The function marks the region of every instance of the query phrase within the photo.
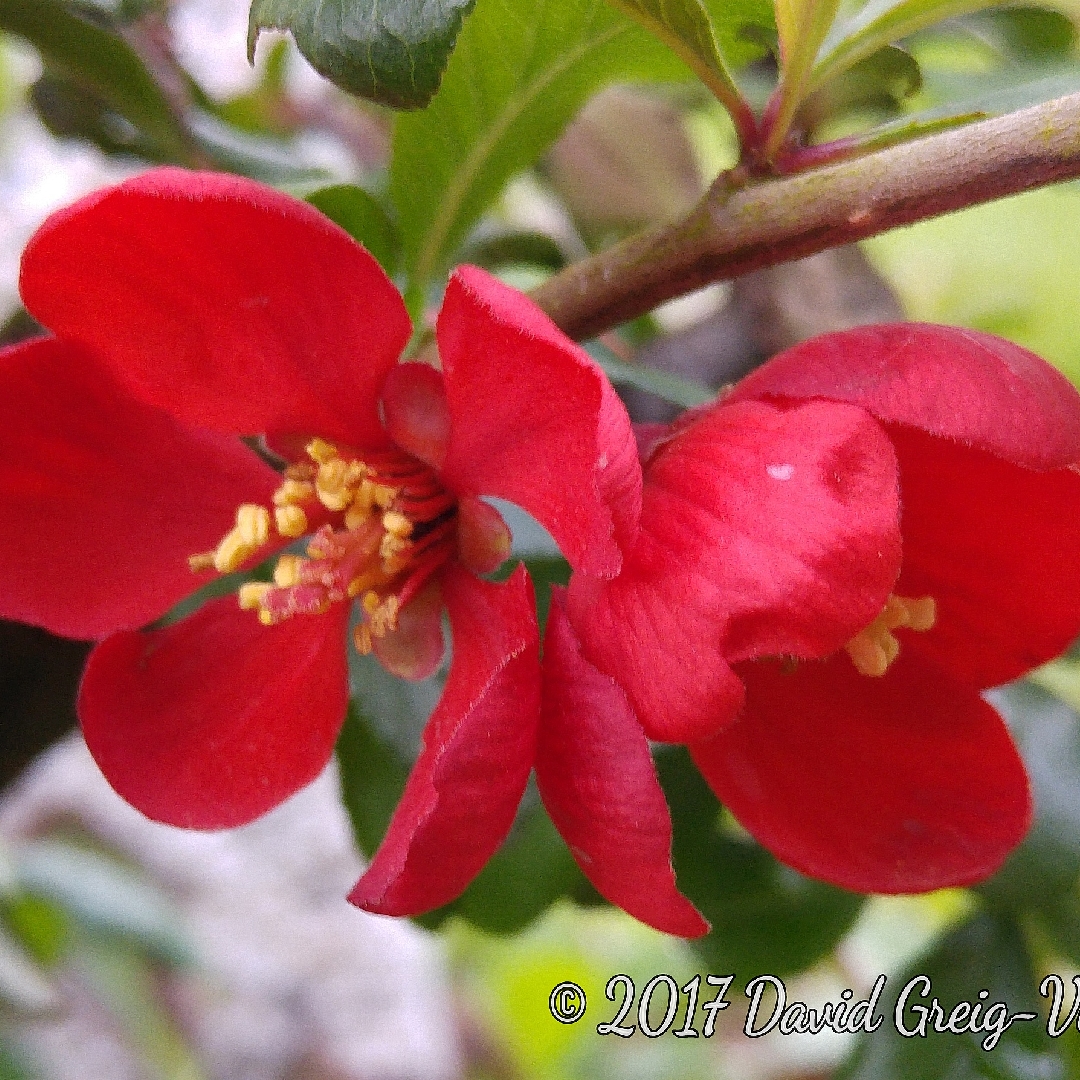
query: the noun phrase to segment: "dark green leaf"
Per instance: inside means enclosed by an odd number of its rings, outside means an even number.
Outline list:
[[[248,48],[251,59],[261,30],[270,28],[291,31],[303,56],[323,75],[346,91],[396,108],[409,109],[425,106],[437,89],[464,18],[475,0],[351,0],[254,0],[250,9]]]
[[[730,107],[737,107],[740,95],[732,74],[721,52],[709,5],[703,0],[609,0],[612,4],[639,22],[673,50],[717,97],[721,102]]]
[[[777,33],[773,4],[768,0],[704,0],[712,21],[720,51],[730,68],[737,69],[759,58],[768,51],[777,51]]]
[[[390,277],[397,273],[401,258],[401,243],[397,229],[380,203],[369,193],[356,185],[340,184],[319,189],[306,197],[308,201],[370,251]]]
[[[522,265],[535,266],[554,271],[562,269],[566,263],[566,256],[556,241],[544,234],[525,231],[498,231],[485,236],[474,237],[468,247],[461,252],[461,260],[493,270],[510,265]]]
[[[679,886],[712,924],[712,933],[693,944],[714,972],[769,973],[782,976],[803,970],[827,954],[852,925],[866,898],[809,879],[784,866],[751,839],[720,828],[720,806],[683,748],[664,750],[657,758],[658,771],[671,810],[674,830],[673,857]]]
[[[136,127],[113,110],[95,93],[65,77],[55,75],[47,71],[31,88],[29,97],[34,110],[50,132],[59,138],[79,138],[88,140],[108,154],[136,155],[151,161],[163,160],[161,150],[153,140],[148,138]]]
[[[1072,709],[1031,682],[1022,682],[994,693],[993,702],[1006,716],[1025,761],[1032,785],[1037,817],[1029,834],[997,874],[976,888],[996,908],[1030,918],[1041,926],[1056,949],[1080,963],[1080,893],[1076,890],[1080,869],[1080,802],[1076,799],[1080,786],[1080,719]]]
[[[424,925],[435,928],[452,915],[462,917],[481,929],[494,933],[513,933],[526,926],[558,899],[570,897],[582,903],[602,902],[577,866],[554,827],[534,791],[530,791],[507,840],[458,900],[418,920]]]
[[[885,46],[896,42],[918,31],[947,19],[993,6],[995,0],[871,0],[855,10],[851,17],[836,24],[823,44],[810,76],[810,88],[815,89]]]
[[[511,177],[534,164],[560,133],[591,92],[614,78],[684,78],[687,72],[661,44],[599,0],[538,0],[524,5],[517,0],[481,0],[466,23],[439,92],[425,111],[400,117],[395,128],[390,188],[404,240],[406,269],[414,286],[425,286],[452,261],[460,242]]]
[[[378,737],[372,724],[352,702],[335,748],[341,781],[343,798],[359,848],[370,859],[382,839],[405,785],[409,769],[399,752]]]
[[[117,114],[157,145],[162,156],[180,162],[190,162],[192,158],[191,143],[185,127],[136,52],[120,37],[93,20],[78,13],[62,0],[0,0],[0,30],[24,37],[40,52],[51,69],[92,93]]]
[[[922,77],[918,63],[910,53],[893,46],[887,46],[857,64],[811,97],[804,108],[830,119],[846,111],[872,108],[891,109],[919,90],[922,84]]]
[[[628,363],[619,359],[608,348],[598,341],[589,341],[584,347],[616,385],[629,386],[652,394],[674,404],[689,408],[712,401],[716,396],[716,391],[704,385],[671,373],[637,364]]]
[[[878,1013],[884,1020],[877,1032],[863,1036],[855,1056],[841,1072],[843,1080],[1018,1080],[1064,1080],[1066,1073],[1059,1047],[1047,1037],[1045,1025],[1046,1003],[1038,996],[1030,959],[1019,927],[1013,920],[988,913],[981,913],[948,935],[933,953],[904,974],[890,977]],[[925,1037],[902,1038],[893,1023],[893,1012],[899,992],[918,974],[931,979],[929,995],[921,997],[922,984],[914,990],[901,1017],[905,1029],[914,1030],[920,1017],[911,1005],[929,1006],[933,997],[938,997],[947,1017],[957,1002],[979,1003],[979,991],[987,990],[982,1016],[994,1002],[1004,1002],[1010,1014],[1026,1011],[1042,1014],[1039,1019],[1013,1022],[992,1050],[983,1050],[980,1044],[990,1033],[939,1033],[929,1030]]]

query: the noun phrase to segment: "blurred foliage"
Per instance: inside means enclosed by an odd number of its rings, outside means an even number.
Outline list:
[[[1080,278],[1080,186],[1073,182],[1031,192],[884,234],[865,243],[865,251],[897,291],[910,318],[971,327],[1005,336],[1045,357],[1075,381],[1080,381],[1080,338],[1076,326],[1075,282]]]

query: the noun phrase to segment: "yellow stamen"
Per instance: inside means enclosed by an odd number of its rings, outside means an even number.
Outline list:
[[[320,465],[339,458],[339,453],[336,447],[329,443],[321,439],[314,439],[306,446],[306,451],[310,458]]]
[[[269,584],[260,582],[251,582],[241,585],[238,592],[239,605],[242,610],[253,610],[259,608],[264,598],[272,588]]]
[[[300,580],[300,572],[305,560],[295,555],[287,554],[281,556],[275,566],[273,576],[275,585],[281,588],[287,588],[298,584]]]
[[[387,584],[389,580],[388,576],[380,569],[376,568],[359,575],[349,583],[347,594],[350,598],[354,598],[367,591],[379,586]]]
[[[298,505],[313,500],[315,496],[315,485],[309,480],[286,479],[283,483],[273,494],[273,503],[278,506]]]
[[[398,511],[386,511],[382,517],[382,524],[386,532],[400,538],[405,538],[411,535],[413,526],[408,517]]]
[[[256,549],[264,545],[269,540],[270,526],[270,517],[269,512],[265,507],[255,504],[243,504],[238,508],[236,522],[236,530],[240,540]]]
[[[353,635],[354,645],[359,655],[368,655],[372,652],[373,646],[372,636],[369,627],[365,624],[360,624],[355,627]]]
[[[892,594],[879,614],[867,627],[849,641],[845,648],[860,674],[873,677],[882,677],[899,655],[900,643],[891,631],[901,629],[908,629],[919,632],[930,630],[936,622],[936,603],[933,597],[907,598]]]
[[[388,572],[396,571],[398,557],[411,546],[409,541],[388,532],[381,539],[379,552],[383,567]]]
[[[189,556],[188,560],[191,571],[196,572],[214,569],[214,565],[215,553],[212,551]]]
[[[293,505],[275,507],[275,523],[278,533],[282,536],[295,539],[304,535],[308,529],[308,518],[302,507]]]

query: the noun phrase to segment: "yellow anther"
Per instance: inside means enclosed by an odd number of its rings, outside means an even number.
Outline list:
[[[273,576],[275,585],[281,588],[289,588],[299,583],[301,570],[305,560],[298,556],[288,554],[280,556],[275,566]]]
[[[369,634],[379,639],[397,628],[397,620],[400,609],[400,600],[395,596],[380,598],[373,590],[364,594],[361,604],[367,618],[365,625],[369,628]]]
[[[355,627],[353,635],[354,646],[360,655],[368,655],[372,652],[373,646],[372,636],[369,627],[365,624],[361,623]]]
[[[924,632],[932,628],[936,620],[936,604],[933,597],[908,598],[895,595],[890,595],[883,610],[867,627],[849,641],[845,647],[859,673],[868,676],[879,677],[885,674],[900,653],[900,643],[891,631],[902,629]]]
[[[373,484],[371,497],[373,503],[381,509],[388,510],[392,505],[399,493],[399,489],[394,488],[383,485]]]
[[[382,517],[382,525],[386,532],[400,538],[407,538],[412,534],[413,525],[409,518],[397,511],[386,511]]]
[[[336,447],[329,443],[321,439],[314,439],[306,446],[306,451],[309,457],[320,465],[339,458],[339,453]]]
[[[305,481],[309,481],[314,478],[316,470],[315,466],[310,462],[303,461],[287,465],[284,471],[284,475],[287,480]]]
[[[298,538],[304,535],[308,530],[308,518],[302,507],[293,505],[275,507],[275,523],[278,533],[282,536],[290,538]]]
[[[272,587],[268,583],[256,582],[249,582],[240,586],[238,593],[239,605],[242,610],[253,610],[259,608],[263,600]]]
[[[344,515],[344,526],[351,531],[357,529],[371,519],[371,508],[362,497],[362,493],[358,493],[353,502]]]
[[[268,541],[270,533],[270,513],[265,507],[255,504],[243,504],[238,508],[236,522],[236,529],[242,542],[251,545],[255,548],[261,547]]]
[[[273,502],[275,506],[281,506],[298,505],[313,500],[315,496],[315,486],[310,480],[286,479],[273,495]]]
[[[220,573],[229,573],[239,569],[259,547],[244,541],[240,534],[240,530],[236,528],[229,533],[219,544],[213,555],[213,567]]]
[[[400,609],[400,602],[397,596],[391,596],[386,598],[379,610],[372,615],[371,620],[373,634],[380,637],[397,629],[397,622]]]
[[[277,620],[271,612],[261,607],[258,611],[258,617],[261,624],[265,626],[273,626]]]
[[[197,572],[214,569],[215,561],[215,551],[208,552],[189,556],[188,560],[191,571]]]
[[[360,574],[349,583],[347,593],[350,598],[355,598],[366,592],[382,587],[389,583],[389,578],[380,567],[373,567]]]
[[[396,569],[397,559],[411,546],[409,541],[388,532],[383,535],[380,543],[379,554],[385,570],[390,571],[392,567]]]

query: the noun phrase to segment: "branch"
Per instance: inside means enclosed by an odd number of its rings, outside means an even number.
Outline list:
[[[998,118],[975,123],[794,176],[735,185],[732,173],[722,174],[696,208],[682,221],[630,238],[555,275],[532,293],[533,298],[568,335],[577,339],[588,338],[647,312],[662,302],[710,284],[858,240],[901,226],[1054,182],[1080,176],[1080,92]]]

